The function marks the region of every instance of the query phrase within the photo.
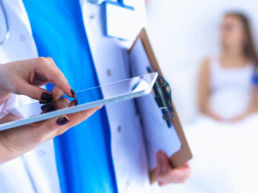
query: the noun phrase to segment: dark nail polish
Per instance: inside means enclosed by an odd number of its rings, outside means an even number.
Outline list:
[[[49,104],[45,104],[41,106],[41,110],[44,111],[50,106]],[[40,103],[41,105],[41,102]]]
[[[39,101],[39,104],[46,104],[48,102]]]
[[[67,124],[69,121],[66,117],[62,117],[60,118],[56,121],[57,123],[57,125],[61,126]]]
[[[76,94],[74,90],[72,88],[71,90],[71,96],[72,94],[73,98],[76,98]]]
[[[78,101],[79,100],[75,99],[71,102],[76,106],[78,105]]]
[[[52,112],[52,111],[56,111],[57,110],[55,106],[51,105],[51,106],[45,109],[45,113]]]
[[[53,95],[45,92],[44,93],[43,92],[41,96],[41,100],[44,100],[40,102],[51,102],[53,99]]]

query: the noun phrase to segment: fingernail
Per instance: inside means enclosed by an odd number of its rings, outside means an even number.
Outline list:
[[[69,121],[66,117],[62,117],[60,118],[56,121],[57,123],[57,125],[61,126],[67,124]]]
[[[78,101],[79,100],[75,99],[72,101],[75,106],[79,105],[78,104]]]
[[[45,104],[41,106],[41,110],[44,111],[49,107],[49,104]],[[40,103],[41,103],[41,102],[40,101]]]
[[[45,110],[45,114],[46,113],[50,112],[55,111],[57,110],[55,106],[51,105],[50,107]]]
[[[74,90],[72,88],[71,90],[71,96],[72,94],[73,98],[76,98],[76,94]]]
[[[53,99],[53,95],[45,92],[43,94],[42,92],[41,99],[41,100],[45,100],[40,102],[51,102]]]
[[[46,104],[49,103],[49,102],[45,102],[45,101],[39,101],[39,104]],[[50,102],[51,102],[51,101]]]
[[[50,105],[46,104],[44,105],[43,105],[40,107],[42,111],[46,110],[46,108]],[[39,103],[41,103],[40,101]]]

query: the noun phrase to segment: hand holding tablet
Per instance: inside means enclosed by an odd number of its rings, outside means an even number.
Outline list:
[[[157,77],[157,73],[148,74],[124,80],[110,84],[88,89],[75,93],[71,88],[61,71],[57,68],[52,59],[47,58],[34,59],[14,62],[0,66],[0,71],[5,73],[3,76],[1,73],[0,97],[0,101],[4,101],[12,93],[26,95],[41,101],[11,109],[0,119],[0,163],[6,161],[10,160],[28,151],[38,145],[63,133],[72,127],[87,119],[89,117],[102,106],[109,103],[122,101],[145,95],[151,92],[154,83]],[[49,82],[54,83],[55,86],[51,93],[39,87]],[[106,93],[103,95],[98,93]]]
[[[27,95],[44,103],[52,101],[54,97],[53,94],[39,87],[40,86],[50,82],[54,83],[58,89],[54,89],[61,91],[69,96],[73,97],[74,93],[68,83],[61,71],[57,68],[52,59],[48,58],[38,58],[29,60],[19,61],[6,64],[0,65],[0,98],[1,104],[8,99],[11,93]],[[30,150],[36,146],[54,137],[63,133],[70,128],[85,120],[92,115],[95,111],[99,109],[98,107],[69,115],[64,115],[37,123],[22,126],[3,131],[0,131],[0,163],[13,159]],[[17,114],[10,112],[3,117],[0,121],[0,124],[7,122],[18,120]],[[69,105],[74,105],[74,101],[73,103]]]

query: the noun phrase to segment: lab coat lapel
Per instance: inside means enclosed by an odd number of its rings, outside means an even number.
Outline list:
[[[117,183],[118,191],[123,193],[132,192],[148,192],[149,183],[148,178],[147,157],[140,126],[136,114],[135,106],[133,101],[129,100],[121,103],[108,104],[106,107],[111,133],[111,144],[113,160]],[[128,78],[129,76],[128,50],[126,48],[127,44],[122,44],[118,39],[106,37],[105,34],[105,18],[103,5],[98,5],[90,3],[86,0],[80,0],[81,4],[84,23],[93,60],[100,84],[112,83],[112,82]],[[105,92],[102,93],[105,97]]]
[[[10,35],[8,39],[4,42],[4,44],[0,46],[0,63],[5,63],[16,60],[21,60],[25,59],[34,58],[38,56],[37,50],[32,34],[30,23],[24,6],[22,0],[4,0],[3,3],[7,13],[8,22],[10,31]]]
[[[29,20],[24,6],[22,0],[4,0],[3,2],[5,6],[8,6],[17,16],[24,25],[25,25],[27,30],[28,30],[29,34],[32,35],[32,32]]]
[[[19,191],[31,193],[34,192],[52,192],[59,193],[60,191],[55,161],[53,141],[51,140],[45,143],[44,143],[20,157],[0,165],[1,176],[0,174],[0,187],[5,187],[4,193],[11,193]],[[38,57],[37,49],[33,38],[30,24],[27,13],[23,4],[22,0],[3,0],[4,5],[7,13],[10,30],[10,36],[4,44],[0,46],[0,63],[5,63],[17,60],[21,60]],[[22,105],[32,101],[31,99],[25,96],[19,96],[15,95],[13,101],[8,108],[18,105]],[[10,168],[16,174],[9,178]],[[42,155],[42,151],[45,155]]]

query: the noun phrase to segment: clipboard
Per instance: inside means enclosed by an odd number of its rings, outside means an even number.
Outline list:
[[[181,144],[181,148],[175,153],[170,157],[171,166],[175,168],[182,166],[193,157],[189,146],[184,133],[182,126],[175,107],[172,103],[173,109],[173,114],[172,123],[180,140]],[[134,42],[132,46],[129,50],[129,54],[130,54],[138,41],[140,40],[144,48],[146,54],[150,63],[150,64],[154,71],[158,72],[162,77],[163,75],[150,43],[146,30],[143,28]],[[156,169],[152,169],[149,173],[150,177],[150,182],[153,183],[156,181],[155,175],[156,171]]]

